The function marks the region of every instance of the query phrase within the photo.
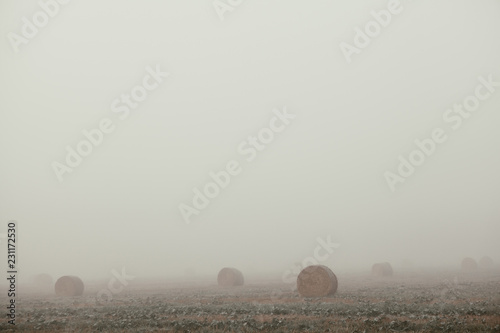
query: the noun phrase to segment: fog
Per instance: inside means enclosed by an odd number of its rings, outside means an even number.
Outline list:
[[[356,30],[375,20],[370,11],[388,10],[388,1],[232,1],[231,10],[216,9],[211,1],[89,0],[58,4],[58,9],[31,39],[22,37],[23,16],[33,23],[33,15],[41,10],[38,1],[1,0],[0,9],[0,137],[0,233],[6,233],[8,220],[18,220],[17,243],[18,267],[21,277],[45,272],[55,277],[68,274],[88,278],[104,278],[123,267],[136,278],[182,278],[187,272],[214,277],[223,266],[238,267],[246,276],[281,278],[286,270],[314,255],[320,239],[336,244],[331,253],[323,248],[320,261],[336,272],[368,271],[374,262],[388,261],[397,267],[416,269],[438,267],[458,268],[462,257],[479,258],[487,254],[499,263],[500,135],[500,45],[498,41],[500,1],[401,1],[398,11],[366,47],[355,47]],[[414,141],[432,138],[437,127],[443,142],[428,145],[421,165],[403,167],[410,175],[397,174],[400,165],[417,147]],[[81,132],[107,128],[93,138],[97,143],[75,168],[67,165],[68,146],[74,150],[87,137]],[[472,113],[445,112],[477,93],[478,88],[482,97]],[[149,86],[146,97],[132,107],[120,99],[138,86]],[[218,194],[204,194],[204,187],[222,170]],[[198,198],[199,209],[193,205],[196,187],[207,200]],[[250,137],[259,136],[269,143],[252,145]],[[348,55],[343,42],[358,50]],[[12,32],[25,42],[13,42]],[[0,268],[7,271],[5,255]]]

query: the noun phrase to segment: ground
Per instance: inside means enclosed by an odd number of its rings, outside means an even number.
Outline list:
[[[249,280],[244,287],[222,288],[209,281],[181,285],[171,282],[134,280],[110,301],[96,302],[97,291],[107,284],[87,286],[83,296],[66,298],[55,296],[53,292],[23,292],[17,299],[15,328],[4,320],[0,323],[0,331],[49,332],[294,332],[500,332],[500,272],[485,273],[433,272],[429,273],[399,273],[392,277],[376,278],[366,274],[346,275],[338,274],[339,289],[333,296],[322,298],[302,298],[290,285],[269,281]],[[7,296],[1,295],[0,302],[7,304]]]

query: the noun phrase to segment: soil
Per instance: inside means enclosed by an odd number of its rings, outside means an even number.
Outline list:
[[[224,288],[217,286],[216,281],[200,281],[181,284],[170,281],[134,280],[112,299],[97,301],[96,294],[106,283],[87,286],[82,297],[57,297],[53,291],[29,292],[29,286],[16,300],[16,326],[9,324],[5,318],[0,324],[0,331],[45,332],[286,332],[500,332],[500,272],[466,274],[458,272],[400,273],[390,277],[373,277],[369,275],[338,275],[338,290],[334,295],[318,298],[303,298],[290,285],[269,281],[249,280],[245,286]],[[2,294],[0,302],[7,305],[8,298]]]

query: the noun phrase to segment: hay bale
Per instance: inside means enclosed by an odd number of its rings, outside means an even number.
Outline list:
[[[219,286],[227,287],[234,286],[242,286],[244,283],[244,278],[242,273],[238,270],[234,268],[228,267],[222,268],[218,275],[217,280]]]
[[[305,268],[300,272],[297,278],[297,287],[299,294],[303,297],[322,297],[332,295],[337,291],[338,285],[337,277],[335,275],[329,268],[323,265],[313,265]]]
[[[375,276],[392,276],[393,274],[393,270],[391,264],[387,262],[383,262],[385,263],[375,263],[372,267],[371,273]]]
[[[483,256],[479,261],[479,265],[481,269],[483,269],[488,270],[493,268],[494,264],[492,258],[491,258],[487,256]]]
[[[79,296],[83,294],[84,286],[83,281],[79,277],[73,276],[63,276],[58,279],[55,284],[55,289],[56,295],[61,296]]]
[[[473,258],[467,257],[468,258],[464,258],[461,263],[461,267],[462,271],[467,272],[477,271],[478,267],[477,263]]]

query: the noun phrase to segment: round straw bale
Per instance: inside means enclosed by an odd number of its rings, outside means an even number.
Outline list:
[[[329,268],[323,265],[313,265],[305,268],[300,272],[297,278],[297,287],[299,294],[303,297],[322,297],[332,295],[337,291],[338,285],[337,277],[335,275]]]
[[[479,261],[479,265],[481,269],[489,269],[493,268],[494,263],[493,262],[492,258],[491,258],[488,256],[483,256]]]
[[[383,262],[385,263],[377,263],[372,266],[372,271],[371,269],[372,275],[379,276],[392,276],[393,274],[393,270],[391,264],[387,262]]]
[[[58,279],[55,284],[55,289],[56,295],[61,296],[79,296],[83,294],[84,286],[83,281],[79,277],[73,276],[63,276]]]
[[[478,267],[477,263],[473,258],[467,257],[468,258],[464,258],[461,263],[461,267],[462,271],[470,272],[475,271],[479,268]]]
[[[228,287],[231,286],[240,286],[244,284],[244,278],[242,273],[238,270],[234,268],[229,267],[225,267],[220,271],[217,278],[218,284],[220,286]]]

